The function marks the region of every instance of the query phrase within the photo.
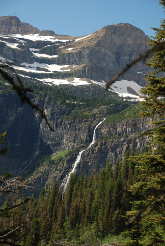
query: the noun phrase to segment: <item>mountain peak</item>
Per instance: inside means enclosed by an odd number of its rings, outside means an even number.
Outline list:
[[[12,21],[21,22],[19,18],[16,16],[0,16],[0,21]]]
[[[31,25],[27,23],[21,22],[21,20],[16,16],[0,16],[0,33],[3,34],[29,34],[38,33],[41,31],[38,28],[34,27]]]
[[[144,35],[145,34],[142,30],[135,26],[129,23],[120,23],[116,24],[108,25],[102,28],[101,30],[113,32],[114,31],[124,30],[125,31],[130,31],[139,32]]]
[[[21,20],[16,16],[0,16],[0,20],[11,19],[15,19],[19,21]]]

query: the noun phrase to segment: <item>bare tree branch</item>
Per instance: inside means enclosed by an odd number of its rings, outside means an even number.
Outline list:
[[[17,227],[3,235],[0,235],[0,240],[3,239],[5,239],[9,237],[9,235],[10,235],[21,228],[21,226],[17,226]]]
[[[34,91],[30,88],[25,88],[20,78],[17,74],[15,70],[10,66],[6,64],[1,64],[0,67],[0,73],[4,80],[8,80],[6,81],[11,85],[13,89],[17,94],[23,103],[26,103],[31,106],[31,108],[35,110],[40,114],[41,118],[45,120],[46,123],[51,131],[54,131],[53,127],[51,125],[45,113],[44,109],[42,109],[37,105],[31,101],[31,100],[27,95],[27,93],[31,93]],[[15,75],[15,78],[12,76]],[[11,72],[12,74],[8,73]],[[4,70],[5,68],[6,70],[6,71]],[[16,82],[17,80],[18,84]]]
[[[31,199],[29,198],[28,198],[23,201],[17,204],[10,207],[4,208],[5,209],[0,209],[0,212],[4,212],[10,210],[11,210],[18,207],[23,205],[29,201]]]

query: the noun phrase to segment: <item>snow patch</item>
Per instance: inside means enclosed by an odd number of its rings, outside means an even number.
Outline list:
[[[106,84],[105,81],[97,81],[91,80],[92,83],[104,88],[106,88]]]
[[[75,49],[73,48],[66,48],[68,49],[65,49],[69,51]]]
[[[4,41],[0,40],[0,42],[7,44],[5,45],[7,46],[14,49],[21,49],[18,47],[16,47],[20,44],[16,43],[11,43]]]
[[[74,68],[76,65],[75,66],[67,65],[61,65],[53,64],[49,64],[34,62],[33,64],[23,63],[21,63],[21,65],[29,69],[31,69],[31,68],[35,70],[36,72],[37,68],[47,69],[50,73],[51,72],[59,71],[57,72],[69,71],[71,70],[70,67]],[[41,71],[40,71],[38,72],[43,72]]]
[[[0,37],[5,38],[3,39],[7,39],[11,38],[11,37],[1,34]]]
[[[41,73],[39,74],[43,73],[47,74],[45,73],[51,73],[46,71],[41,71],[37,70],[34,68],[32,69],[18,66],[13,66],[14,69],[27,72],[30,73]]]
[[[120,97],[127,98],[133,98],[139,100],[141,100],[142,96],[142,93],[139,91],[143,88],[134,81],[122,80],[119,81],[117,81],[113,84],[112,85],[110,89],[113,92],[117,93]],[[132,92],[129,91],[133,90],[132,91]],[[134,92],[136,93],[133,93]]]
[[[34,48],[30,48],[28,49],[32,52],[38,52],[40,50],[35,48]]]
[[[26,78],[33,79],[31,77],[21,74],[17,74],[20,76]]]
[[[32,34],[24,35],[18,34],[14,34],[11,36],[18,38],[25,39],[33,41],[43,41],[58,42],[67,42],[71,40],[66,40],[58,39],[54,36],[41,36],[38,34]]]
[[[77,42],[87,38],[91,36],[92,36],[92,34],[88,34],[90,35],[84,36],[80,38],[75,39],[75,42]]]
[[[38,53],[34,52],[36,53],[32,52],[34,56],[38,57],[51,59],[59,57],[57,56],[59,55],[51,55]]]
[[[58,79],[47,78],[43,79],[40,79],[41,82],[42,80],[42,82],[54,85],[62,85],[66,84],[76,86],[88,85],[91,84],[87,81],[83,80],[80,78],[75,78],[72,80],[62,79]]]

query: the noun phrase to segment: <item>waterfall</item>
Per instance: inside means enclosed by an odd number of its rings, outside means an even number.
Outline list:
[[[68,185],[70,181],[71,176],[74,172],[75,173],[77,167],[81,160],[81,159],[83,152],[84,152],[92,147],[92,145],[94,145],[96,141],[96,131],[99,126],[105,121],[105,117],[101,122],[98,123],[94,129],[92,141],[87,148],[84,149],[79,152],[75,162],[74,162],[72,170],[71,170],[65,178],[62,184],[61,183],[61,187],[63,187],[63,194],[64,194]]]

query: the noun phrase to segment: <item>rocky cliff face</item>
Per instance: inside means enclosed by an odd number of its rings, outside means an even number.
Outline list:
[[[114,122],[108,122],[109,116],[122,111],[131,105],[130,99],[139,100],[140,96],[139,87],[144,84],[144,75],[148,70],[144,64],[140,63],[132,69],[109,91],[104,90],[105,82],[132,60],[147,49],[147,37],[142,31],[128,24],[121,24],[108,26],[90,35],[78,38],[67,36],[60,36],[48,31],[41,31],[27,24],[22,23],[17,17],[0,17],[0,58],[2,63],[6,62],[14,67],[25,85],[34,89],[34,95],[31,99],[44,108],[55,131],[51,132],[43,120],[28,106],[21,103],[19,99],[10,89],[9,85],[0,78],[0,105],[5,105],[0,112],[0,131],[8,130],[8,154],[0,156],[1,168],[0,173],[10,172],[14,175],[23,175],[29,178],[29,182],[36,183],[36,190],[40,190],[45,183],[51,183],[55,179],[61,183],[71,169],[79,151],[88,146],[92,139],[94,127],[104,118],[108,118],[96,133],[97,141],[91,148],[84,152],[76,173],[88,175],[105,166],[107,161],[115,163],[122,159],[126,152],[137,152],[143,150],[147,139],[138,137],[140,133],[148,127],[143,119],[125,119]],[[126,98],[122,100],[117,94]]]
[[[68,150],[74,149],[84,144],[89,141],[89,127],[92,126],[91,119],[96,122],[98,118],[102,118],[106,113],[106,109],[102,109],[102,105],[98,106],[99,101],[98,98],[98,94],[103,100],[106,95],[108,102],[115,102],[114,96],[103,89],[101,91],[99,86],[83,87],[78,88],[63,86],[59,88],[50,88],[42,85],[38,88],[38,84],[34,91],[38,92],[39,94],[35,96],[35,103],[40,105],[40,107],[44,107],[48,115],[49,120],[54,129],[53,133],[41,118],[32,110],[30,106],[22,104],[19,98],[15,94],[8,92],[1,93],[0,100],[1,105],[5,105],[0,112],[0,120],[1,131],[8,131],[8,152],[5,156],[0,156],[1,160],[1,173],[11,172],[15,175],[19,175],[21,174],[26,176],[29,172],[32,172],[39,163],[42,158],[50,154],[55,153],[63,149]],[[76,135],[81,134],[81,141]],[[123,107],[118,105],[119,110]],[[97,102],[93,104],[92,100]],[[106,100],[103,104],[107,103]]]
[[[39,33],[39,29],[34,27],[31,25],[27,23],[21,22],[19,18],[15,16],[0,16],[0,33],[3,34],[28,34]]]
[[[132,61],[140,54],[146,50],[148,46],[148,39],[146,35],[139,29],[129,24],[119,24],[108,26],[88,36],[77,39],[76,42],[70,44],[66,50],[65,47],[62,51],[63,55],[62,55],[57,59],[60,63],[81,64],[87,64],[83,72],[84,76],[91,78],[95,80],[103,80],[107,81],[111,79],[113,75],[114,75]],[[132,78],[140,84],[144,85],[144,80],[142,77],[143,72],[146,72],[147,69],[142,62],[133,68],[127,73],[124,76],[125,79],[132,80]]]
[[[33,113],[31,108],[27,105],[22,105],[19,99],[16,95],[9,94],[5,94],[0,96],[0,104],[3,105],[2,109],[0,112],[0,118],[1,132],[6,131],[8,132],[7,140],[7,144],[8,152],[4,155],[0,156],[0,160],[1,166],[0,173],[10,173],[13,175],[19,175],[26,174],[34,170],[37,164],[42,157],[50,153],[51,153],[49,146],[42,141],[39,125],[39,121]]]
[[[25,177],[29,176],[29,183],[35,185],[35,191],[38,193],[45,184],[52,184],[55,180],[60,183],[63,181],[72,168],[79,151],[85,148],[91,143],[95,126],[106,117],[108,119],[96,130],[96,143],[88,150],[83,153],[81,160],[75,172],[80,175],[89,175],[98,171],[105,166],[107,162],[116,163],[122,159],[126,153],[133,154],[144,150],[147,142],[145,138],[139,135],[149,127],[144,119],[129,119],[118,120],[114,122],[107,120],[113,118],[115,113],[125,110],[130,105],[115,97],[114,94],[107,92],[98,86],[84,87],[77,88],[73,87],[61,86],[58,88],[51,88],[51,93],[48,87],[43,86],[37,89],[42,93],[35,98],[36,103],[44,107],[51,125],[55,128],[52,132],[43,120],[28,106],[22,104],[17,96],[9,94],[1,96],[0,103],[6,107],[0,112],[1,124],[1,130],[7,130],[8,134],[8,152],[5,156],[0,156],[1,162],[1,173],[11,173],[14,175],[22,175]]]
[[[110,123],[106,121],[96,130],[96,141],[94,145],[83,153],[75,172],[78,175],[91,175],[97,172],[109,163],[115,164],[120,161],[127,155],[133,155],[141,152],[145,150],[147,145],[148,139],[141,136],[141,133],[148,129],[149,125],[146,120],[138,119],[127,119],[114,123]],[[60,124],[56,122],[56,132],[54,138],[56,140],[57,148],[53,147],[56,152],[49,155],[43,160],[33,174],[29,177],[29,183],[33,184],[36,188],[36,192],[38,191],[47,184],[51,184],[56,181],[57,182],[62,183],[72,169],[80,151],[88,147],[92,140],[94,128],[101,119],[81,120],[74,120],[60,121]],[[52,142],[52,137],[48,136],[46,131],[43,125],[42,130],[43,136],[47,135],[46,137]],[[59,136],[63,138],[59,141]],[[58,145],[60,141],[61,146]]]

